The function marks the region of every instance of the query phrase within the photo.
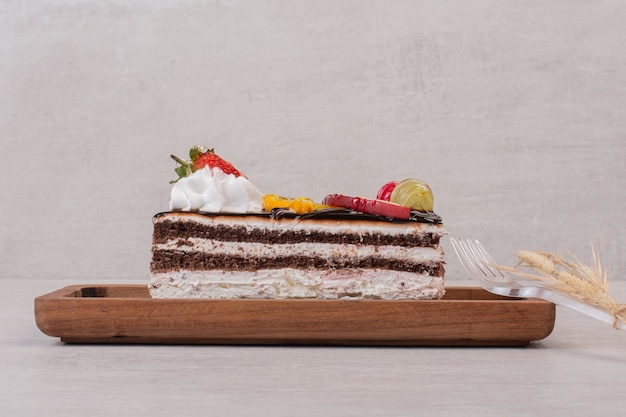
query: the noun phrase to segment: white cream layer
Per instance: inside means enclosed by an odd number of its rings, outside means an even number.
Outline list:
[[[209,271],[183,271],[153,274],[149,286],[150,295],[154,298],[269,299],[287,298],[330,299],[440,299],[444,293],[444,278],[412,273],[377,269],[355,270],[302,270],[285,268],[273,270],[261,270],[253,272]]]
[[[372,257],[409,261],[430,264],[443,261],[443,252],[441,247],[434,248],[418,247],[408,247],[381,245],[380,246],[348,244],[318,243],[305,242],[277,244],[268,245],[263,243],[218,241],[199,238],[189,238],[184,241],[178,240],[171,240],[166,243],[154,245],[155,250],[173,250],[185,252],[199,252],[210,253],[214,255],[241,256],[260,258],[274,258],[278,256],[304,256],[317,257],[323,259],[344,258],[352,260],[360,260]]]

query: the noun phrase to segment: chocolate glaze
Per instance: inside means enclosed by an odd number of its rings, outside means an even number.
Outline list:
[[[258,217],[274,219],[284,218],[303,219],[323,219],[338,220],[381,221],[401,224],[415,222],[433,224],[442,224],[442,218],[433,212],[423,212],[415,210],[411,210],[411,215],[408,220],[404,220],[381,216],[365,214],[346,209],[329,209],[321,210],[310,213],[299,215],[284,209],[275,209],[269,212],[226,213],[214,213],[198,211],[194,212],[178,211],[173,212],[179,213],[195,213],[210,217],[217,216],[250,217]],[[172,211],[157,213],[154,217],[159,217],[172,212]]]

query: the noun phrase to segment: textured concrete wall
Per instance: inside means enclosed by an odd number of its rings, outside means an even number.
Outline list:
[[[504,263],[514,262],[514,251],[523,248],[573,253],[588,262],[592,242],[598,247],[614,279],[626,278],[625,242],[626,80],[626,3],[619,1],[334,1],[42,1],[0,0],[0,211],[2,278],[59,277],[83,281],[110,278],[147,280],[152,214],[166,209],[173,166],[169,153],[184,154],[191,143],[212,146],[233,162],[263,191],[320,199],[333,192],[374,196],[379,186],[390,180],[416,176],[429,182],[435,191],[435,207],[451,233],[477,237]],[[465,277],[447,244],[450,280]]]

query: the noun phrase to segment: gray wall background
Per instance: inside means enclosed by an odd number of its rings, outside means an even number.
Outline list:
[[[588,263],[591,242],[598,248],[613,280],[626,278],[625,248],[626,72],[626,3],[619,1],[334,1],[142,1],[110,0],[42,1],[0,0],[0,253],[3,278],[60,278],[76,283],[103,279],[147,281],[153,214],[167,208],[174,165],[168,154],[184,155],[191,144],[211,145],[240,168],[263,191],[319,199],[332,192],[373,196],[386,181],[414,176],[426,180],[435,191],[435,208],[452,234],[478,237],[501,263],[513,263],[518,249],[538,249],[573,254]],[[466,278],[446,241],[449,280]]]

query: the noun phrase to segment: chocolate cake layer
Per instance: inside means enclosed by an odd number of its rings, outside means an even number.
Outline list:
[[[294,268],[302,269],[381,269],[420,273],[441,277],[445,274],[442,263],[426,263],[417,261],[413,262],[401,259],[393,259],[378,257],[371,257],[360,259],[339,256],[327,258],[314,257],[303,254],[299,256],[280,256],[273,258],[258,258],[243,256],[236,256],[198,252],[187,252],[171,250],[158,250],[154,252],[151,267],[152,272],[164,272],[172,270],[189,270],[189,271],[214,269],[227,271],[232,270],[252,271],[262,269]]]

